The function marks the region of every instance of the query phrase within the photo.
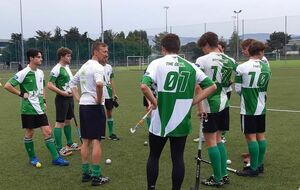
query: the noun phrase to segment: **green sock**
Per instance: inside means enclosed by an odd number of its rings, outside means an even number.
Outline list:
[[[107,119],[107,121],[109,132],[109,136],[113,134],[113,118],[109,118],[111,119]]]
[[[248,143],[248,148],[250,155],[250,167],[254,170],[256,170],[258,165],[259,150],[259,146],[257,141],[251,141],[249,142]]]
[[[89,174],[90,173],[89,164],[87,163],[82,163],[82,172],[86,174]]]
[[[266,140],[260,140],[262,141],[258,141],[259,149],[258,165],[259,166],[261,166],[263,164],[266,151],[267,145],[267,144]]]
[[[211,161],[211,163],[213,170],[215,180],[218,182],[220,181],[222,177],[221,174],[221,161],[220,154],[219,150],[217,146],[213,146],[215,147],[209,147],[208,150],[209,157]]]
[[[62,129],[60,128],[54,128],[54,135],[56,146],[56,147],[59,151],[62,147]]]
[[[92,176],[99,177],[101,173],[101,169],[100,165],[94,165],[93,163],[92,168]]]
[[[147,128],[148,127],[149,129],[151,122],[151,118],[150,117],[146,117]]]
[[[217,144],[220,154],[221,162],[221,172],[222,176],[226,176],[227,174],[227,151],[225,146],[224,143],[221,142]]]
[[[59,156],[54,143],[54,139],[53,137],[49,137],[49,138],[44,140],[47,147],[51,154],[53,160],[56,160]]]
[[[26,150],[30,160],[34,157],[35,157],[34,144],[31,138],[28,138],[24,137],[24,141],[25,147]]]
[[[67,141],[67,145],[72,145],[73,144],[72,135],[71,130],[72,132],[71,127],[70,125],[65,125],[64,128],[64,133],[66,137]]]

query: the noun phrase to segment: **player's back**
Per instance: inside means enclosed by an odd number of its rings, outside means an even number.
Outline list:
[[[237,69],[238,76],[237,77],[237,82],[241,84],[241,114],[252,115],[257,115],[264,114],[265,112],[266,93],[269,81],[271,75],[271,71],[268,64],[260,60],[256,59],[250,59],[250,60],[238,66]]]
[[[219,112],[229,106],[228,99],[226,94],[227,90],[231,83],[230,81],[232,73],[236,68],[236,64],[234,60],[228,56],[222,53],[216,52],[212,52],[208,54],[197,59],[196,64],[207,76],[215,82],[217,86],[217,90],[210,96],[204,100],[204,108],[206,112],[210,113],[214,113]]]

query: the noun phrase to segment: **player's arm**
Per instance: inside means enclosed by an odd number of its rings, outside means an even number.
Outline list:
[[[47,88],[52,91],[62,96],[69,97],[70,97],[72,96],[73,95],[65,91],[61,90],[55,86],[53,82],[51,81],[50,80],[47,84]]]
[[[110,81],[111,79],[110,83],[111,81],[112,93],[112,97],[114,98],[118,96],[116,95],[115,82],[114,81],[111,77]]]
[[[192,105],[196,105],[197,104],[212,94],[217,88],[217,87],[213,82],[212,80],[207,77],[206,77],[202,83],[200,85],[201,89],[202,88],[201,92],[200,92],[197,94],[196,95],[193,99]]]
[[[241,75],[239,67],[237,67],[237,72],[235,78],[235,90],[239,96],[240,94],[241,96],[242,82],[242,75]]]
[[[28,98],[29,96],[29,94],[25,92],[25,93],[22,92],[16,88],[14,87],[16,86],[20,83],[19,82],[13,78],[9,80],[4,86],[5,89],[13,94],[14,94],[23,98]]]
[[[80,80],[80,78],[79,71],[78,71],[73,78],[69,83],[72,93],[73,96],[78,103],[80,99],[80,97],[77,86],[79,84]]]
[[[141,90],[146,98],[146,99],[150,101],[150,104],[148,105],[152,105],[152,109],[155,109],[157,106],[157,100],[154,96],[151,90],[148,85],[143,83],[143,85],[142,83],[140,87],[141,89]]]
[[[96,92],[97,100],[96,98],[97,103],[101,104],[102,100],[103,92],[104,83],[103,79],[104,77],[104,73],[103,66],[100,70],[100,67],[94,74],[94,79],[96,83]]]
[[[207,115],[207,114],[204,110],[203,106],[202,101],[198,103],[197,106],[197,114],[200,118],[208,116]],[[203,92],[202,91],[202,90],[198,84],[195,86],[195,95],[196,95]]]

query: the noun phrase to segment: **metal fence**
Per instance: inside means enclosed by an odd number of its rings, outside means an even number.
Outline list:
[[[180,36],[182,46],[186,45],[193,42],[196,42],[203,33],[210,31],[217,33],[220,39],[225,40],[229,45],[225,53],[235,58],[242,59],[240,47],[231,43],[230,47],[230,40],[232,39],[233,33],[237,33],[240,40],[251,38],[266,42],[270,37],[273,32],[283,32],[291,36],[290,40],[286,39],[282,43],[283,45],[279,55],[271,51],[267,53],[270,59],[288,59],[299,60],[300,65],[300,58],[299,54],[300,48],[300,24],[299,26],[300,15],[298,16],[284,16],[271,18],[257,19],[244,19],[233,16],[231,20],[225,22],[203,23],[191,25],[171,26],[173,25],[167,26],[167,32],[175,33]],[[31,45],[26,45],[25,50],[31,47],[35,47],[40,48],[43,52],[44,61],[43,66],[47,68],[51,67],[57,62],[56,57],[56,51],[50,51],[51,47],[53,49],[63,46],[71,47],[73,51],[73,67],[77,68],[87,60],[90,58],[90,46],[92,42],[90,39],[80,44],[76,41],[68,41],[64,39],[56,43],[32,41]],[[129,47],[124,44],[116,44],[113,38],[112,44],[110,47],[110,63],[114,66],[124,66],[132,64],[142,64],[138,61],[132,60],[133,63],[128,63],[127,56],[141,56],[145,50],[143,45],[133,51],[129,51]],[[162,26],[161,28],[139,28],[131,30],[146,30],[148,37],[149,45],[153,47],[155,45],[153,41],[155,36],[166,31],[166,27]],[[11,62],[21,62],[21,51],[20,42],[14,42],[14,52],[12,52],[14,59],[8,60]],[[182,49],[181,54],[184,54],[187,59],[194,61],[197,50],[182,47]],[[2,57],[4,49],[0,47],[0,70],[11,69],[16,69],[13,67],[8,67],[9,63]],[[143,59],[146,64],[153,59],[159,56],[157,51],[152,48],[150,54]],[[94,40],[100,37],[100,31],[99,34],[95,34],[87,33],[88,37]],[[124,30],[125,36],[129,33],[129,30]],[[28,35],[27,39],[34,37]],[[112,31],[118,33],[122,31]]]

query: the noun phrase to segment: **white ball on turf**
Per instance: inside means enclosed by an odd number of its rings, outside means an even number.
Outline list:
[[[233,162],[231,160],[227,160],[227,164],[229,165]]]
[[[111,159],[106,159],[105,164],[110,165],[112,163]]]
[[[146,141],[144,141],[144,146],[147,146],[148,144],[148,142]]]

